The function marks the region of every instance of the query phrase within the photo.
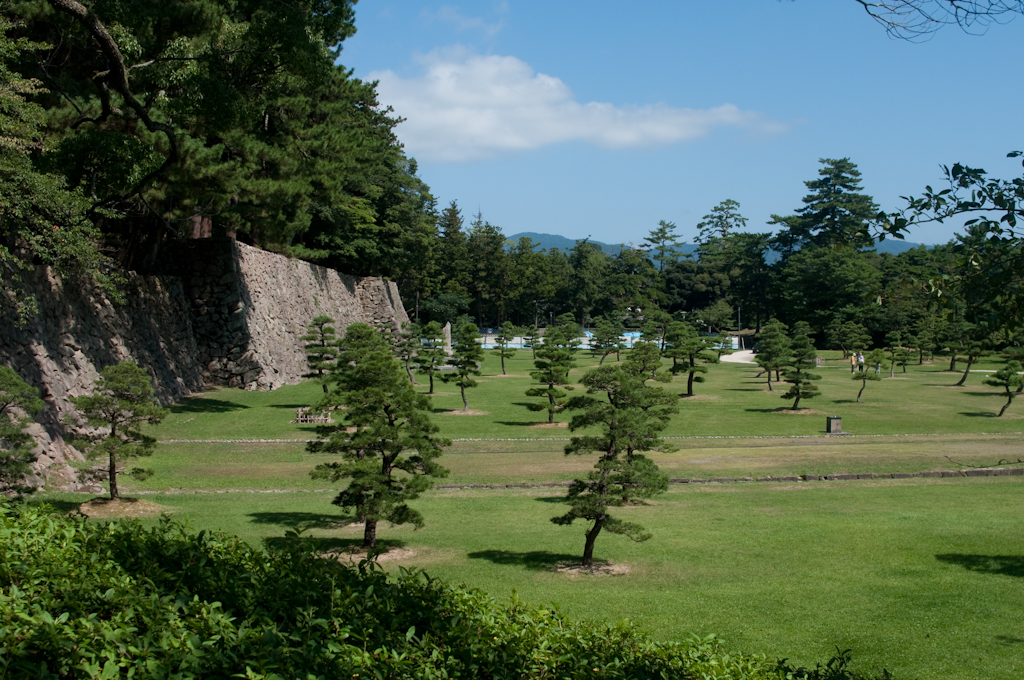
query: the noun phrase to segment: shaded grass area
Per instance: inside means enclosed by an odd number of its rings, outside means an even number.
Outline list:
[[[1002,403],[997,389],[985,386],[982,381],[1001,362],[991,358],[982,361],[963,387],[953,387],[960,374],[942,370],[949,365],[943,359],[868,385],[861,404],[853,403],[860,384],[851,380],[847,365],[833,359],[819,370],[822,396],[802,402],[812,413],[798,414],[787,412],[788,402],[779,398],[786,386],[776,386],[776,392],[767,392],[764,378],[756,378],[757,366],[726,363],[710,367],[706,382],[696,385],[696,396],[681,400],[680,413],[673,418],[665,435],[727,435],[734,436],[815,435],[824,433],[825,415],[842,415],[844,430],[857,434],[1011,432],[1024,431],[1024,409],[1011,408],[1003,418],[993,417]],[[267,393],[224,388],[214,389],[172,407],[172,414],[159,426],[149,431],[160,439],[238,439],[309,438],[315,436],[315,425],[289,423],[298,407],[312,405],[322,394],[319,384],[308,382]],[[510,375],[501,377],[497,358],[487,354],[479,387],[468,390],[470,409],[482,415],[463,415],[458,388],[437,381],[432,409],[443,436],[454,438],[558,438],[568,436],[564,428],[548,428],[540,415],[527,409],[532,363],[528,352],[521,351],[506,363]],[[570,374],[576,381],[595,361],[581,354],[581,366]],[[685,374],[667,387],[685,393]],[[561,414],[560,421],[568,421],[568,414]],[[425,384],[416,389],[426,393]]]
[[[655,537],[642,545],[605,533],[598,540],[596,558],[629,567],[629,574],[614,576],[571,576],[553,571],[554,565],[577,559],[583,544],[583,526],[556,527],[548,519],[562,511],[561,497],[538,490],[431,492],[416,503],[429,522],[423,529],[381,526],[380,538],[416,553],[401,566],[420,566],[435,576],[481,588],[502,599],[513,591],[536,605],[554,602],[573,616],[615,621],[628,616],[662,639],[716,632],[734,647],[809,663],[829,656],[836,646],[853,649],[858,669],[876,671],[885,665],[900,678],[1016,678],[1024,675],[1024,625],[1020,616],[1024,600],[1024,531],[1016,512],[1024,485],[1019,479],[984,478],[782,485],[737,485],[677,488],[646,505],[621,509],[620,516],[647,525]],[[331,493],[179,495],[151,497],[197,527],[239,534],[249,541],[281,543],[286,529],[303,528],[335,548],[357,543],[362,529],[330,505]]]

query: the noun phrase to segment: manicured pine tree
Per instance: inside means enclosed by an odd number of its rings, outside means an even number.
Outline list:
[[[901,345],[895,348],[893,355],[895,363],[901,367],[903,373],[907,373],[907,364],[911,361],[913,354],[912,347],[917,344],[918,340],[913,335],[907,334],[902,339]]]
[[[861,397],[866,386],[866,381],[880,381],[881,378],[871,366],[879,366],[885,363],[885,356],[883,350],[877,349],[870,352],[865,358],[865,364],[861,369],[851,374],[851,379],[861,381],[861,386],[857,394],[856,403],[861,403]]]
[[[536,350],[540,337],[538,329],[536,325],[531,325],[523,329],[523,334],[524,348],[530,348],[532,353],[532,360],[536,360]]]
[[[422,335],[422,330],[419,323],[403,323],[400,331],[394,339],[393,350],[395,355],[403,365],[411,384],[418,385],[413,372],[413,365],[422,346],[420,339]]]
[[[625,363],[629,365],[629,370],[648,379],[656,379],[660,377],[662,364],[662,355],[659,349],[658,335],[645,335],[634,343],[632,348],[627,355]]]
[[[147,371],[130,361],[123,361],[102,370],[91,395],[71,397],[71,401],[92,427],[108,429],[106,433],[97,433],[81,446],[88,458],[107,457],[110,499],[120,498],[117,482],[117,463],[152,455],[156,444],[155,439],[142,433],[138,427],[143,424],[158,425],[170,412],[160,406],[155,398],[150,376]],[[128,474],[138,479],[148,478],[153,471],[134,467]]]
[[[795,399],[792,410],[798,410],[800,399],[811,399],[821,393],[813,381],[822,379],[820,375],[813,374],[811,370],[816,366],[816,351],[808,334],[809,326],[804,322],[798,322],[794,327],[795,334],[792,339],[791,352],[791,357],[783,373],[783,380],[791,385],[788,391],[780,398],[787,399]]]
[[[603,361],[610,354],[618,352],[621,341],[621,324],[617,325],[611,320],[606,317],[599,317],[596,322],[590,344],[593,357],[600,357],[599,365],[603,365]]]
[[[668,346],[664,354],[674,361],[671,369],[674,374],[687,373],[687,396],[693,396],[693,384],[705,381],[701,374],[708,372],[707,364],[718,363],[718,358],[711,346],[718,341],[714,338],[700,335],[696,328],[690,324],[679,322],[673,322],[669,327]]]
[[[308,324],[306,334],[300,338],[305,344],[307,364],[311,371],[303,376],[314,378],[322,385],[324,393],[328,393],[328,386],[325,381],[325,372],[329,372],[334,366],[337,354],[337,343],[336,330],[333,325],[336,320],[326,315],[319,315]]]
[[[548,423],[553,423],[555,414],[563,410],[568,390],[573,390],[569,385],[568,373],[575,365],[574,353],[578,342],[565,326],[547,327],[542,344],[536,349],[537,359],[533,362],[538,371],[531,372],[531,377],[543,386],[528,388],[526,395],[532,397],[546,397],[548,402],[532,403],[527,407],[532,411],[548,411]]]
[[[429,387],[428,394],[434,394],[434,377],[440,367],[446,363],[447,356],[444,346],[444,329],[438,321],[432,321],[421,327],[420,348],[416,354],[415,364],[418,372],[426,374],[429,379]]]
[[[960,386],[964,385],[972,367],[980,358],[990,355],[992,353],[982,341],[969,341],[963,351],[967,358],[967,364],[961,378],[955,385]]]
[[[783,368],[788,365],[791,355],[791,341],[787,333],[789,327],[780,321],[773,318],[761,329],[761,337],[758,343],[759,350],[755,357],[756,362],[767,374],[769,391],[773,391],[772,380],[773,370],[776,377],[776,381],[780,381],[780,374]]]
[[[601,427],[600,434],[573,437],[565,450],[566,455],[600,453],[599,458],[586,480],[576,479],[566,495],[571,508],[565,514],[551,519],[557,525],[569,525],[579,519],[591,523],[586,532],[582,563],[584,567],[592,567],[596,539],[603,529],[641,543],[652,536],[638,524],[621,520],[610,513],[611,508],[636,503],[667,490],[667,478],[652,461],[640,452],[654,450],[666,450],[658,434],[663,430],[672,414],[677,412],[677,396],[647,383],[647,374],[628,361],[621,364],[598,367],[587,372],[581,381],[588,393],[569,400],[569,409],[580,412],[572,416],[570,430]]]
[[[357,323],[349,326],[340,345],[339,361],[333,375],[334,391],[320,403],[330,402],[345,406],[343,422],[334,425],[317,427],[319,438],[306,444],[308,452],[340,454],[342,461],[319,464],[310,473],[313,479],[351,480],[333,501],[338,507],[355,509],[364,525],[363,547],[373,551],[377,546],[377,525],[382,520],[397,525],[410,523],[419,528],[425,523],[421,514],[407,504],[432,487],[434,479],[446,476],[448,471],[435,461],[451,441],[434,436],[439,429],[429,419],[430,401],[426,395],[417,394],[385,340],[367,324]]]
[[[32,492],[35,488],[24,483],[24,478],[31,470],[30,465],[37,459],[34,453],[35,443],[25,429],[45,406],[39,395],[39,391],[27,383],[11,368],[0,365],[0,494],[12,494],[18,496]],[[12,410],[15,406],[30,417],[17,417]]]
[[[452,382],[459,386],[464,406],[464,411],[468,411],[468,403],[465,390],[479,385],[472,377],[480,375],[480,364],[483,359],[484,354],[482,346],[477,340],[479,336],[479,329],[474,323],[465,323],[460,325],[455,332],[453,339],[453,356],[448,362],[455,367],[455,371],[441,374],[441,378],[445,383]]]
[[[502,375],[507,375],[505,364],[505,359],[514,357],[517,349],[508,347],[517,335],[519,330],[510,322],[506,321],[500,328],[495,340],[496,347],[491,352],[500,358],[502,371]]]
[[[1024,386],[1024,376],[1020,375],[1022,368],[1021,362],[1015,360],[1011,360],[988,379],[983,380],[984,384],[1003,388],[1007,400],[996,417],[1001,417]]]

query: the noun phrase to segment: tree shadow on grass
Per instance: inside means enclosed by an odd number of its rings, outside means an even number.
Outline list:
[[[1000,635],[996,635],[995,639],[1000,642],[1007,645],[1012,644],[1019,644],[1024,643],[1024,639],[1014,637],[1010,636]]]
[[[939,554],[934,555],[939,561],[960,566],[970,571],[985,574],[997,574],[1020,578],[1024,578],[1024,556],[1014,555],[996,555],[950,554]]]
[[[529,427],[538,424],[536,421],[495,421],[499,424],[510,426],[516,426]]]
[[[568,563],[577,563],[581,560],[579,555],[561,554],[544,551],[517,552],[498,550],[485,550],[466,554],[469,559],[483,559],[498,565],[519,566],[534,571],[544,571],[551,570],[559,564]]]
[[[307,408],[312,406],[308,403],[300,403],[298,404],[273,404],[269,405],[270,408],[283,409],[290,409]]]
[[[959,415],[975,418],[997,418],[997,412],[959,412]]]
[[[341,553],[358,550],[362,545],[363,541],[361,536],[357,538],[311,537],[281,536],[283,537],[264,537],[264,545],[270,550],[277,550],[304,544],[317,552],[337,551]],[[405,547],[406,543],[400,540],[378,540],[378,553],[382,553],[391,548],[400,548]],[[353,562],[359,562],[358,556]]]
[[[247,514],[253,524],[274,525],[289,529],[309,529],[338,528],[353,521],[354,517],[350,515],[303,512],[256,512]]]
[[[69,513],[76,512],[81,504],[81,501],[75,501],[55,499],[47,499],[45,500],[32,498],[27,498],[26,504],[34,506],[41,506],[45,505],[50,506],[59,512],[64,513]]]
[[[216,399],[204,397],[194,397],[170,406],[171,413],[224,413],[251,408],[245,405],[220,399]]]
[[[568,502],[567,496],[547,496],[535,497],[534,500],[545,503],[554,504],[564,504]]]

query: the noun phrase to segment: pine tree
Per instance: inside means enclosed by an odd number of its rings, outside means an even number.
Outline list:
[[[444,330],[439,322],[432,321],[421,327],[420,336],[421,344],[415,359],[417,371],[428,375],[429,381],[429,387],[428,394],[434,394],[434,376],[447,359],[447,355],[444,348]]]
[[[319,438],[306,445],[309,452],[341,454],[342,461],[319,464],[310,473],[314,479],[351,480],[333,501],[336,506],[355,509],[364,525],[363,546],[369,550],[377,548],[377,525],[381,520],[397,525],[410,523],[419,528],[425,523],[421,514],[407,504],[432,487],[433,479],[446,476],[448,471],[435,462],[450,441],[434,436],[439,429],[429,419],[430,399],[416,392],[384,339],[367,324],[357,323],[349,326],[340,345],[339,361],[333,375],[334,389],[319,405],[338,404],[345,406],[343,423],[318,427]]]
[[[618,351],[621,341],[621,324],[617,324],[606,317],[599,317],[596,321],[590,343],[591,352],[594,357],[600,357],[599,364],[601,366],[607,356]]]
[[[305,344],[307,364],[311,371],[303,377],[312,377],[322,384],[324,394],[328,393],[328,387],[325,381],[325,371],[329,372],[333,368],[337,353],[337,343],[336,330],[333,326],[334,319],[325,315],[318,315],[308,325],[306,334],[300,338]]]
[[[569,409],[580,412],[572,417],[570,431],[600,426],[601,434],[573,437],[565,450],[566,455],[600,453],[599,459],[585,481],[577,478],[570,487],[567,495],[570,509],[563,515],[551,519],[557,525],[569,525],[578,519],[591,523],[586,533],[582,563],[584,567],[592,567],[596,539],[603,529],[641,543],[652,536],[641,526],[612,516],[609,509],[637,502],[667,490],[667,478],[652,461],[639,452],[654,450],[667,450],[658,435],[665,427],[671,414],[676,413],[677,397],[660,388],[648,385],[646,370],[640,365],[627,363],[598,367],[587,372],[581,381],[588,393],[569,400]]]
[[[569,385],[568,373],[575,366],[574,353],[578,342],[566,326],[556,326],[547,328],[541,345],[536,349],[537,359],[533,362],[538,371],[531,372],[531,377],[543,386],[530,388],[526,391],[526,395],[532,397],[547,397],[547,403],[532,403],[527,407],[532,411],[548,411],[548,423],[553,423],[555,414],[563,410],[568,390],[573,390]]]
[[[674,374],[687,373],[687,396],[693,396],[693,384],[705,381],[701,374],[708,372],[707,364],[718,363],[718,358],[712,349],[713,345],[717,344],[717,339],[699,335],[698,331],[690,324],[675,321],[670,327],[670,333],[668,337],[669,346],[664,353],[673,360],[672,370]]]
[[[499,333],[495,338],[495,343],[496,347],[491,352],[500,358],[502,371],[502,375],[507,375],[505,364],[506,358],[513,358],[517,350],[509,346],[518,333],[518,330],[511,322],[507,321],[499,328]]]
[[[964,385],[972,367],[980,358],[990,355],[992,352],[987,347],[985,343],[980,341],[970,341],[967,345],[964,352],[967,356],[967,365],[961,378],[956,384],[956,386],[962,386]]]
[[[523,329],[522,333],[523,333],[524,348],[528,348],[531,349],[532,355],[531,359],[536,360],[536,348],[539,342],[540,335],[536,325],[531,325]]]
[[[138,427],[143,424],[158,425],[170,412],[160,407],[154,396],[151,378],[145,370],[131,361],[124,361],[101,370],[91,395],[69,398],[91,426],[107,428],[108,432],[95,434],[88,443],[82,445],[88,458],[107,457],[110,499],[120,498],[117,482],[117,463],[140,457],[151,456],[156,445],[155,439],[142,433]],[[129,475],[143,480],[152,474],[151,470],[133,468]]]
[[[675,260],[675,252],[678,245],[678,237],[675,233],[678,226],[671,222],[660,220],[656,229],[651,231],[644,240],[649,243],[654,255],[653,259],[659,263],[659,273],[664,271],[666,261]]]
[[[884,351],[877,349],[869,353],[865,358],[865,364],[861,369],[851,374],[851,379],[861,381],[861,386],[856,399],[856,403],[861,403],[861,397],[866,386],[866,381],[881,381],[881,376],[877,373],[869,368],[873,363],[879,368],[885,361]]]
[[[1024,376],[1020,375],[1022,368],[1021,362],[1015,360],[1011,360],[994,374],[993,376],[984,380],[984,384],[1003,388],[1007,400],[997,415],[997,417],[1001,417],[1012,403],[1013,400],[1021,390],[1020,389],[1024,384]],[[1016,392],[1013,388],[1017,388]]]
[[[420,340],[422,329],[419,323],[403,323],[400,331],[396,336],[393,348],[394,354],[403,364],[411,384],[418,385],[414,375],[412,367],[422,346]]]
[[[756,362],[767,374],[769,391],[773,391],[772,382],[772,374],[774,370],[778,382],[782,369],[789,363],[791,355],[791,340],[787,334],[788,328],[784,323],[773,318],[762,328],[756,356]]]
[[[36,460],[34,452],[35,444],[29,434],[24,431],[43,407],[43,402],[39,397],[39,391],[27,383],[11,368],[0,365],[0,494],[13,494],[18,496],[32,492],[35,488],[24,483],[24,477],[30,470],[30,464]],[[17,417],[12,408],[18,408],[29,417]]]
[[[790,360],[783,372],[783,380],[791,385],[790,389],[780,398],[787,399],[795,399],[792,410],[798,410],[800,399],[811,399],[820,393],[813,381],[822,379],[820,375],[813,374],[811,370],[816,366],[816,352],[810,337],[806,334],[807,326],[799,321],[795,326],[797,332],[792,339]]]
[[[468,411],[468,403],[466,395],[466,389],[474,387],[478,384],[472,377],[480,375],[480,364],[483,359],[483,348],[477,340],[479,336],[479,329],[475,324],[471,323],[460,324],[453,337],[453,357],[448,362],[455,367],[455,371],[441,374],[442,380],[447,383],[452,382],[459,386],[464,406],[464,411]]]

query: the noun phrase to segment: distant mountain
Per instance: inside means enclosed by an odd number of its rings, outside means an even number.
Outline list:
[[[539,243],[538,248],[546,250],[556,248],[565,251],[571,251],[575,245],[575,240],[558,235],[529,232],[521,232],[507,237],[508,240],[514,243],[522,237],[529,237],[535,242]],[[895,255],[917,248],[922,244],[908,242],[897,239],[887,239],[875,245],[875,250],[879,253],[887,253]],[[615,256],[622,250],[622,245],[612,245],[593,240],[588,241],[601,247],[602,251],[611,256]],[[697,248],[697,244],[681,244],[678,251],[682,254],[693,253]],[[778,256],[774,253],[770,253],[769,262],[775,261]]]
[[[915,249],[923,244],[907,242],[897,239],[887,239],[875,245],[875,250],[879,253],[887,253],[895,255]],[[934,246],[925,246],[931,248]]]
[[[547,249],[557,248],[564,251],[571,251],[575,246],[575,240],[557,235],[528,232],[521,232],[505,238],[514,243],[522,237],[529,237],[535,242],[539,243],[538,248]],[[600,246],[603,252],[611,256],[616,256],[622,250],[622,244],[615,245],[603,243],[592,239],[588,242]],[[694,252],[697,246],[693,244],[681,244],[679,251],[684,254]]]

